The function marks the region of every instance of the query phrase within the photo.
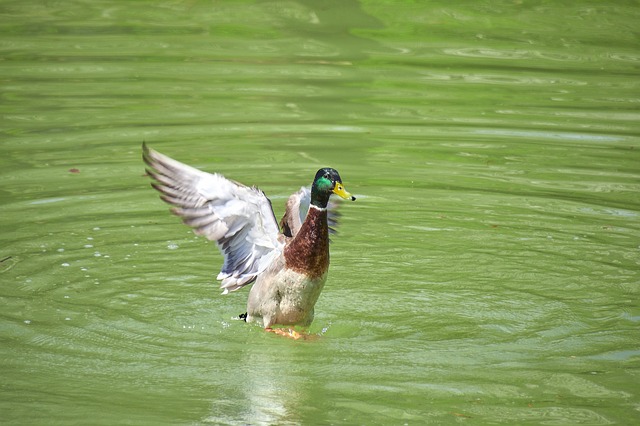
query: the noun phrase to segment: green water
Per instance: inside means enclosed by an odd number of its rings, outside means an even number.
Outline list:
[[[517,1],[432,2],[92,1],[44,2],[0,1],[0,304],[0,424],[471,424],[624,425],[640,423],[640,65],[640,6],[637,2]],[[331,271],[310,331],[321,336],[317,341],[289,341],[233,319],[245,309],[247,290],[221,297],[215,279],[222,261],[214,245],[196,237],[169,212],[150,187],[140,158],[142,141],[181,161],[264,189],[280,217],[287,195],[310,182],[319,166],[334,166],[358,201],[344,205],[339,235],[333,238]]]

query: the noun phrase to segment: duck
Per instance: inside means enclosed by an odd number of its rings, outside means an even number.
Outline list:
[[[239,318],[260,324],[267,331],[296,339],[303,337],[314,318],[314,308],[327,279],[330,261],[329,234],[337,224],[337,205],[330,196],[335,195],[354,202],[357,198],[347,191],[337,170],[327,167],[318,170],[310,187],[302,187],[287,199],[284,215],[278,224],[271,203],[264,192],[255,186],[247,186],[216,173],[205,172],[180,162],[152,149],[143,143],[142,149],[147,175],[152,179],[151,186],[160,193],[160,198],[172,206],[171,212],[181,218],[183,223],[193,228],[194,233],[216,243],[224,259],[221,270],[217,277],[224,295],[252,284],[247,300],[246,311]]]

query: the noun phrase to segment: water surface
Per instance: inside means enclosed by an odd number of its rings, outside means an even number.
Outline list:
[[[640,421],[640,302],[640,150],[638,6],[635,2],[598,3],[568,2],[322,2],[35,2],[1,1],[1,78],[0,299],[1,423],[6,424],[438,424],[473,422],[480,424],[630,424]],[[287,195],[310,181],[318,167],[335,166],[358,201],[344,205],[339,235],[333,238],[331,271],[310,332],[321,336],[313,342],[288,341],[234,319],[245,309],[247,290],[221,297],[214,279],[222,263],[215,247],[179,223],[151,189],[140,158],[142,141],[181,161],[264,189],[280,218]]]

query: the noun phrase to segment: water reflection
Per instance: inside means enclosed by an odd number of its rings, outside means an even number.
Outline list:
[[[251,349],[238,354],[236,369],[232,376],[234,392],[237,399],[231,408],[227,399],[213,401],[211,415],[203,419],[203,423],[218,424],[254,424],[261,425],[284,424],[300,424],[303,409],[311,398],[308,387],[308,378],[304,374],[304,362],[309,362],[300,357],[306,343],[286,340],[279,336],[269,335],[256,328],[255,333],[251,333],[255,341],[250,344]]]

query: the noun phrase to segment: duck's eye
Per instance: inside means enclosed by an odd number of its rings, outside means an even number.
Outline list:
[[[323,177],[326,179],[329,179],[330,181],[330,177],[329,173],[325,173]]]

